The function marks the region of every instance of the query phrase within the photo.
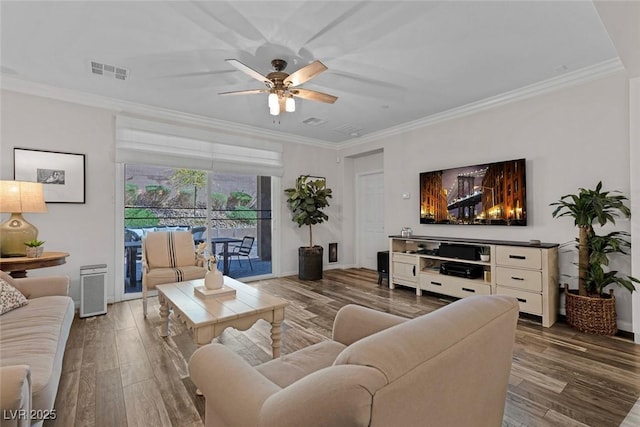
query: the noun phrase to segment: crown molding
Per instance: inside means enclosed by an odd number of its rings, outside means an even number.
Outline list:
[[[624,67],[619,57],[606,61],[492,97],[458,107],[340,143],[330,143],[322,140],[273,131],[188,113],[111,98],[74,90],[56,87],[40,83],[32,82],[0,74],[0,88],[36,96],[44,97],[113,111],[119,114],[128,114],[139,115],[154,119],[175,121],[183,124],[201,126],[227,132],[243,134],[247,136],[267,139],[285,143],[292,143],[338,150],[356,147],[453,119],[464,117],[482,111],[584,83],[624,70]]]
[[[417,129],[426,127],[449,120],[460,118],[482,111],[533,97],[602,78],[613,73],[624,70],[624,66],[619,58],[609,60],[549,79],[520,88],[492,97],[458,107],[376,132],[358,138],[354,138],[340,144],[340,149],[352,148],[385,138],[391,137]]]
[[[293,143],[307,145],[316,147],[321,146],[326,148],[337,149],[336,144],[317,139],[304,137],[282,132],[274,131],[236,123],[178,111],[103,96],[75,90],[57,87],[4,75],[0,75],[0,88],[6,90],[78,104],[112,111],[116,114],[136,115],[158,120],[166,120],[188,125],[200,126],[230,133],[237,133],[256,138],[263,138],[283,143]]]

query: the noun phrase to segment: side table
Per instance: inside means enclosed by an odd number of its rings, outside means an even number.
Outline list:
[[[7,272],[14,278],[21,278],[27,276],[27,270],[49,267],[65,264],[69,253],[61,252],[43,252],[42,256],[37,258],[21,257],[12,257],[0,258],[0,270]]]

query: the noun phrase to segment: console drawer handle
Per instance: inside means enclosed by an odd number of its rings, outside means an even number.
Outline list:
[[[474,289],[466,288],[463,287],[462,290],[468,292],[475,293],[476,291]]]
[[[520,281],[524,281],[525,279],[523,278],[512,276],[511,279]]]
[[[442,286],[442,284],[438,282],[433,281],[429,282],[433,285],[440,286]]]
[[[527,301],[526,299],[522,298],[517,298],[518,301],[522,303],[526,303]]]
[[[516,255],[509,255],[509,258],[512,259],[525,260],[526,258],[526,256]]]

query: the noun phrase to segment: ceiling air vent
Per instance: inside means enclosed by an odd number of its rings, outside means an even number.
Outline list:
[[[314,117],[310,117],[302,121],[302,123],[303,123],[310,126],[318,126],[327,123],[327,120],[322,119]]]
[[[353,137],[357,137],[361,135],[362,135],[363,129],[359,127],[350,124],[346,124],[333,129],[337,132]]]
[[[119,80],[125,80],[129,75],[129,70],[125,68],[107,64],[105,64],[95,61],[91,61],[91,69],[93,74],[108,76],[113,77]]]

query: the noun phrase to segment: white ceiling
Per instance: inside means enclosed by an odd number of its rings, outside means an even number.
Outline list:
[[[351,2],[341,1],[225,2],[85,1],[1,1],[1,69],[4,76],[202,116],[302,136],[328,142],[339,143],[459,107],[612,60],[619,57],[591,1],[427,1]],[[265,75],[271,71],[270,60],[281,57],[290,63],[285,71],[290,73],[317,59],[330,69],[300,87],[327,92],[340,98],[334,105],[298,99],[296,113],[282,113],[276,121],[268,112],[266,94],[226,97],[217,96],[219,92],[264,88],[260,83],[223,61],[228,58],[235,58]],[[127,81],[91,74],[91,60],[130,69]],[[314,117],[327,122],[314,127],[301,122]]]

